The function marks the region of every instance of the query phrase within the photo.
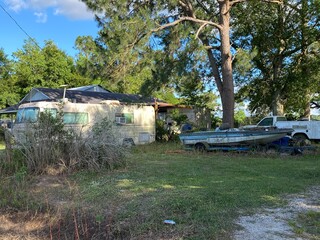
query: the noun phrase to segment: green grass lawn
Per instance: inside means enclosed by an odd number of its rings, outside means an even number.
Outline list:
[[[99,222],[106,218],[111,222],[114,236],[129,238],[145,239],[226,239],[235,227],[233,222],[240,213],[252,213],[257,208],[263,206],[275,207],[284,204],[281,197],[285,194],[300,192],[310,186],[320,184],[320,157],[316,154],[293,156],[282,156],[278,154],[271,155],[251,153],[213,153],[197,154],[192,152],[174,151],[180,149],[180,145],[154,144],[149,146],[140,146],[135,148],[128,158],[128,165],[126,169],[109,172],[94,173],[86,172],[78,173],[71,177],[78,185],[79,196],[78,202],[86,206]],[[169,226],[162,223],[167,219],[174,220],[177,225]]]

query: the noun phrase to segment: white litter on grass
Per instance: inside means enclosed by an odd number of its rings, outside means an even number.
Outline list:
[[[294,233],[293,229],[289,224],[290,220],[294,222],[299,213],[304,213],[310,211],[315,211],[320,212],[320,186],[312,188],[304,194],[295,195],[291,195],[287,197],[288,205],[283,208],[278,208],[272,209],[268,208],[259,210],[256,214],[248,216],[242,216],[235,222],[242,228],[234,233],[234,240],[305,240],[310,238],[307,236],[298,236]]]
[[[174,225],[176,224],[175,221],[171,220],[164,220],[164,222],[165,224]]]

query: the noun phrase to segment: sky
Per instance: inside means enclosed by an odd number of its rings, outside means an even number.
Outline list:
[[[76,38],[79,36],[85,36],[89,35],[95,37],[97,36],[98,30],[97,24],[94,19],[94,14],[87,9],[86,5],[78,0],[0,0],[0,46],[10,58],[12,53],[23,48],[24,41],[28,39],[28,35],[36,40],[39,46],[42,48],[47,40],[51,40],[57,45],[59,49],[64,51],[70,56],[75,57],[76,51],[74,48]]]

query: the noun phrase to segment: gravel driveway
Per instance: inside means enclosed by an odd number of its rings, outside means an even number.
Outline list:
[[[296,222],[296,219],[300,213],[304,213],[312,211],[320,212],[320,186],[314,187],[303,193],[287,196],[288,205],[282,208],[277,208],[273,209],[269,208],[263,209],[259,209],[257,213],[253,215],[239,217],[236,222],[240,227],[241,230],[236,231],[234,235],[234,240],[294,240],[299,240],[320,239],[320,236],[316,236],[307,234],[306,233],[297,235],[294,231],[293,226],[288,223]]]

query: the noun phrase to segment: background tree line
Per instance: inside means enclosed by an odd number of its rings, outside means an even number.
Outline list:
[[[218,94],[220,98],[223,112],[223,121],[233,125],[234,117],[235,101],[239,102],[248,101],[250,110],[255,114],[264,115],[269,112],[276,114],[289,114],[299,116],[309,116],[311,102],[317,104],[319,100],[320,76],[319,66],[320,60],[320,0],[225,0],[217,1],[195,0],[185,0],[107,1],[81,0],[97,13],[96,20],[101,28],[96,39],[88,36],[79,36],[74,44],[79,53],[74,59],[58,48],[52,41],[47,41],[41,50],[34,41],[27,40],[23,48],[16,51],[10,59],[4,50],[0,50],[0,107],[16,104],[32,87],[57,87],[67,83],[70,87],[91,84],[99,84],[113,91],[151,95],[172,103],[181,103],[216,108]]]

